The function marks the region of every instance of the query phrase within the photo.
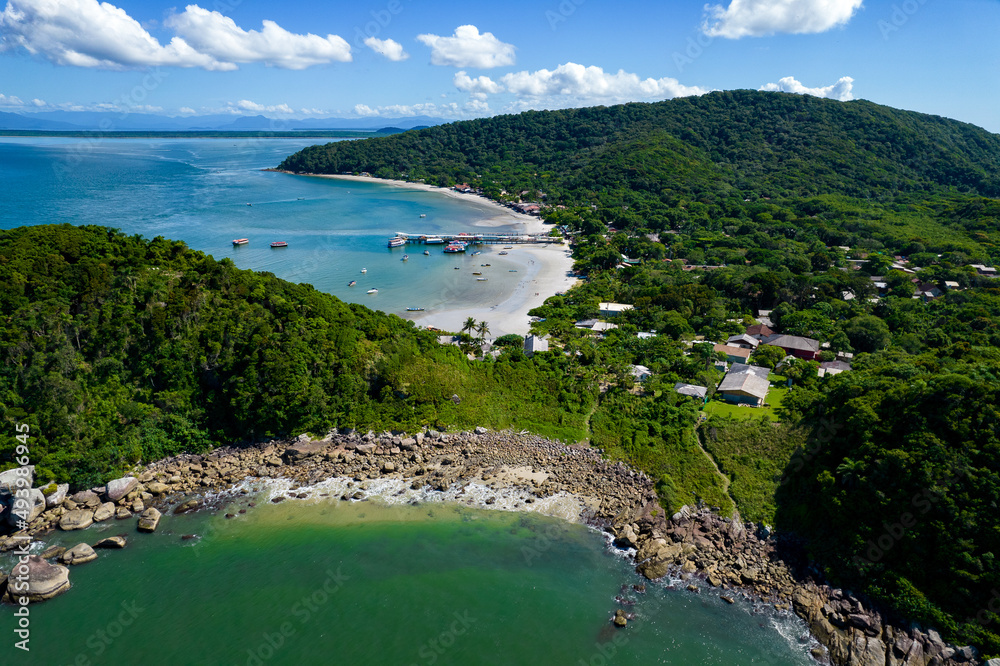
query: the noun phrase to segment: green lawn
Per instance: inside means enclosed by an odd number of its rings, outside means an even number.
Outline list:
[[[726,402],[719,398],[712,398],[701,412],[708,417],[717,416],[723,416],[740,420],[758,419],[765,416],[774,422],[781,421],[775,411],[781,406],[788,389],[784,384],[787,378],[771,373],[768,378],[772,383],[766,398],[767,407],[760,408],[742,407]]]

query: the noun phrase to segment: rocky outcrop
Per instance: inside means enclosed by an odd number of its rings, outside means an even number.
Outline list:
[[[69,490],[69,484],[50,484],[50,487],[41,488],[46,500],[46,508],[50,509],[62,504],[66,498]],[[54,487],[50,490],[48,489]]]
[[[108,549],[123,549],[127,544],[126,537],[119,535],[117,536],[108,537],[94,544],[92,548],[99,549],[97,548]]]
[[[82,509],[76,509],[63,514],[59,520],[58,526],[61,530],[68,531],[83,529],[88,527],[93,524],[93,511]]]
[[[137,529],[142,532],[154,532],[158,526],[162,514],[154,507],[149,507],[141,515],[138,522]]]
[[[107,502],[102,504],[94,511],[93,518],[93,522],[102,522],[110,519],[114,517],[116,508],[113,502]]]
[[[30,603],[50,599],[70,590],[69,571],[65,566],[51,564],[38,556],[30,556],[25,563],[16,565],[9,575],[7,594],[7,600],[12,603],[16,603],[22,597],[27,597]]]
[[[91,546],[85,543],[81,543],[65,551],[59,558],[63,564],[72,565],[77,565],[89,562],[98,558],[97,554]]]
[[[124,477],[108,482],[105,495],[108,501],[113,503],[117,502],[137,488],[139,481],[133,477]]]

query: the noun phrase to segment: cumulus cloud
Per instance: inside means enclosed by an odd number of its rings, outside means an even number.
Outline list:
[[[489,115],[491,111],[488,105],[481,100],[473,99],[465,104],[453,103],[438,104],[432,103],[421,103],[410,105],[403,105],[397,104],[372,107],[365,104],[357,104],[353,109],[355,114],[362,117],[374,117],[393,118],[423,115],[441,118],[456,118]]]
[[[779,33],[804,34],[824,32],[847,23],[862,5],[863,0],[732,0],[727,8],[720,5],[706,5],[706,18],[702,29],[709,36],[736,39],[748,36],[763,36]]]
[[[552,70],[543,69],[532,72],[524,71],[506,74],[501,81],[507,91],[524,98],[560,98],[577,102],[598,103],[667,99],[684,96],[705,94],[706,89],[682,85],[675,79],[667,77],[656,79],[651,78],[641,79],[638,75],[620,70],[616,73],[605,72],[601,67],[593,66],[588,67],[571,62],[563,64]]]
[[[377,53],[392,61],[401,61],[409,58],[409,54],[405,52],[401,44],[391,39],[382,40],[373,36],[365,39],[363,43]]]
[[[846,76],[841,78],[835,83],[826,87],[814,88],[806,87],[792,76],[781,78],[778,83],[768,83],[761,87],[760,91],[782,92],[804,94],[844,101],[855,99],[852,92],[854,79]]]
[[[502,42],[489,32],[481,33],[475,25],[464,25],[457,28],[452,36],[446,37],[430,34],[420,34],[416,39],[431,48],[431,62],[435,65],[462,67],[489,68],[513,65],[515,61],[515,49],[513,45]]]
[[[193,115],[197,113],[194,108],[186,107],[181,107],[178,109],[179,113],[184,114]]]
[[[9,107],[18,107],[25,106],[23,102],[19,97],[15,96],[8,96],[0,93],[0,106]]]
[[[348,62],[352,60],[350,45],[340,36],[329,34],[325,37],[309,33],[305,35],[290,33],[273,21],[263,20],[261,31],[243,30],[230,18],[216,11],[208,11],[196,5],[188,5],[183,13],[171,15],[165,22],[166,26],[174,30],[188,43],[201,53],[208,54],[221,61],[232,63],[245,63],[258,62],[294,70],[304,69],[311,66],[335,61]]]
[[[238,110],[260,113],[269,113],[292,114],[296,112],[290,106],[284,103],[276,105],[262,105],[249,100],[240,100],[234,105]]]
[[[164,46],[124,10],[109,3],[92,0],[9,0],[0,16],[0,49],[21,49],[60,65],[114,69],[163,66],[200,67],[209,70],[224,71],[237,69],[237,63],[261,63],[298,70],[312,65],[351,60],[350,46],[339,36],[298,35],[288,32],[272,21],[264,21],[262,31],[245,31],[220,13],[203,9],[196,5],[188,5],[182,13],[169,16],[164,24],[177,34]]]
[[[472,79],[464,70],[456,73],[453,80],[455,87],[459,90],[465,92],[495,94],[503,91],[503,87],[488,77],[485,74]]]

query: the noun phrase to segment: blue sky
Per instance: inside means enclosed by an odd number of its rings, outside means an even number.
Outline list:
[[[187,6],[154,0],[0,0],[0,111],[27,112],[60,109],[111,109],[179,115],[238,112],[276,117],[333,116],[339,117],[425,115],[459,119],[524,110],[659,100],[719,89],[770,89],[873,102],[956,118],[1000,133],[996,86],[1000,64],[1000,1],[984,0],[729,0],[646,3],[599,0],[551,0],[481,3],[417,0],[304,1],[206,0]]]

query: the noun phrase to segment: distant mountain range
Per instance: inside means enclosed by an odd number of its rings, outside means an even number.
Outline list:
[[[273,119],[261,115],[253,116],[235,116],[228,114],[177,117],[149,114],[112,112],[68,111],[49,111],[27,114],[0,112],[0,130],[83,131],[89,130],[120,131],[140,130],[153,131],[284,131],[307,130],[377,130],[389,125],[402,129],[443,124],[450,120],[422,116],[395,118],[333,118]]]

